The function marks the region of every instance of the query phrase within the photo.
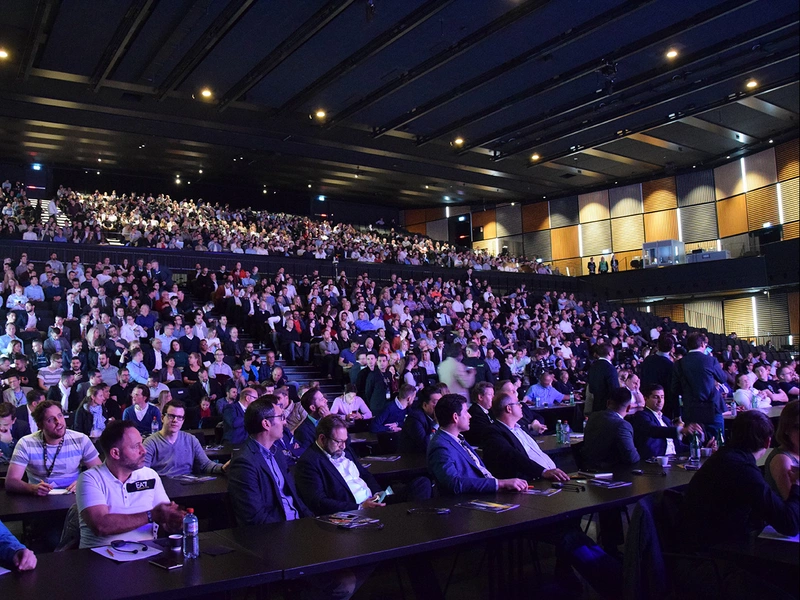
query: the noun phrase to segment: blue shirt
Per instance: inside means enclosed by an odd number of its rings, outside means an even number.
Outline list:
[[[531,399],[539,397],[541,401],[551,406],[555,400],[562,402],[564,395],[553,387],[552,386],[544,387],[538,383],[529,388],[529,389],[525,395],[526,398]]]
[[[12,565],[14,555],[20,550],[26,547],[18,541],[5,525],[0,522],[0,564],[10,568]]]
[[[356,361],[356,357],[354,353],[348,348],[340,352],[340,358],[342,358],[346,364],[354,364]]]
[[[140,362],[131,361],[126,365],[129,371],[131,381],[146,385],[149,374],[147,368]]]

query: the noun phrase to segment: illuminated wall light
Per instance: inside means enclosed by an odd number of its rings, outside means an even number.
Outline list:
[[[756,296],[751,296],[752,315],[754,327],[754,334],[756,337],[759,335],[758,330],[758,313],[757,309]]]
[[[450,216],[450,206],[446,207],[446,218],[449,218]]]
[[[676,209],[677,220],[678,236],[678,240],[682,242],[683,240],[683,235],[681,221],[681,215],[680,208]]]
[[[651,312],[651,307],[649,306],[646,307],[646,312],[649,313]]]
[[[782,183],[779,182],[777,185],[777,204],[778,208],[779,224],[784,224],[783,200],[782,195]]]
[[[762,224],[762,228],[764,228],[764,229],[772,227],[772,223],[770,222],[765,222]]]
[[[717,251],[721,251],[722,250],[721,239],[717,239],[716,244]]]
[[[458,219],[459,222],[463,222],[466,221],[466,217],[464,216],[460,216]]]
[[[580,223],[578,226],[578,234],[579,252],[579,256],[584,256],[582,238],[582,226]]]
[[[743,191],[746,192],[748,191],[747,186],[746,173],[746,169],[744,157],[740,159],[740,164],[742,181]]]
[[[793,345],[793,337],[794,336],[790,335],[788,337],[788,343],[790,346]]]

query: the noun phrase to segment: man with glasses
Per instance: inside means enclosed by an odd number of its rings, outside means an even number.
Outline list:
[[[306,504],[316,515],[324,515],[336,512],[386,506],[378,500],[377,495],[382,489],[373,476],[361,465],[347,444],[348,436],[346,424],[342,418],[337,415],[328,415],[319,420],[316,429],[316,441],[301,456],[294,470],[298,491]]]
[[[245,426],[245,413],[249,405],[258,398],[258,393],[254,388],[246,387],[239,394],[238,401],[225,406],[223,410],[223,442],[238,445],[243,444],[247,439],[248,433]]]
[[[223,465],[213,462],[208,458],[198,440],[195,436],[180,430],[184,423],[186,410],[184,403],[178,400],[172,400],[164,406],[163,425],[160,431],[148,437],[143,444],[146,451],[145,466],[150,467],[163,477],[175,477],[188,474],[203,475],[217,475],[226,473],[230,463],[229,461]]]
[[[129,542],[111,551],[125,553],[141,547],[139,543],[154,539],[154,523],[173,533],[181,530],[184,513],[175,503],[170,502],[159,476],[154,470],[145,466],[146,453],[141,436],[132,423],[125,421],[112,421],[101,434],[99,442],[105,454],[105,462],[82,473],[78,480],[76,500],[80,518],[80,548],[88,548],[109,545],[118,540]]]

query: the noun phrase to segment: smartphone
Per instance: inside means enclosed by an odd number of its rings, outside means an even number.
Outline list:
[[[173,554],[167,554],[165,553],[154,559],[149,561],[151,564],[169,571],[183,567],[183,556],[178,557]]]

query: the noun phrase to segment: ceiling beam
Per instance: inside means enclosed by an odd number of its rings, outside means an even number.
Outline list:
[[[242,78],[229,89],[220,100],[218,110],[222,111],[245,94],[324,28],[356,0],[332,0],[322,7],[286,38]]]
[[[366,96],[350,104],[328,119],[326,126],[331,126],[350,117],[454,59],[489,37],[548,4],[551,0],[527,0],[483,27],[466,36],[442,51],[398,76]]]
[[[135,36],[151,13],[158,0],[135,0],[129,7],[125,15],[121,21],[94,70],[90,80],[94,92],[98,92],[124,55]]]
[[[581,151],[582,154],[615,162],[629,166],[654,170],[658,170],[664,167],[661,165],[644,161],[597,149],[598,148],[589,148]]]
[[[250,8],[255,4],[256,0],[230,0],[226,7],[222,10],[212,23],[190,49],[164,79],[157,91],[157,99],[162,102],[171,91],[175,89],[208,55],[211,51]]]
[[[701,115],[706,112],[725,106],[736,101],[727,94],[724,98],[700,107],[696,107],[679,118],[670,116],[658,119],[629,131],[626,135],[621,136],[616,133],[608,134],[603,137],[576,148],[575,146],[567,150],[543,157],[538,163],[529,163],[528,168],[541,165],[543,160],[552,161],[582,153],[587,149],[596,148],[620,139],[624,139],[634,133],[644,133],[672,123],[681,122],[688,116]],[[781,89],[790,85],[797,85],[797,77],[789,77],[769,85],[764,86],[760,93]],[[794,56],[784,57],[777,59],[781,62],[795,57],[799,54],[795,52]],[[741,73],[730,73],[727,79],[738,77]]]
[[[453,0],[429,0],[388,29],[383,32],[328,71],[284,103],[279,109],[279,113],[297,109],[314,96],[357,66],[395,42],[453,2]]]
[[[61,5],[61,0],[38,0],[36,6],[31,29],[27,38],[26,43],[21,56],[19,75],[23,81],[27,81],[30,76],[34,63],[38,55],[40,49],[46,42],[47,38],[47,34],[51,29]]]
[[[596,57],[565,72],[560,73],[543,82],[539,82],[471,114],[444,125],[433,132],[419,137],[418,144],[424,144],[463,128],[473,123],[494,115],[524,101],[553,90],[586,76],[596,73],[602,64]],[[662,43],[672,37],[707,23],[755,2],[752,0],[730,0],[719,5],[664,28],[607,54],[609,60],[618,61],[633,55],[651,46]],[[502,137],[509,128],[505,128],[493,138]],[[495,140],[489,136],[485,136],[484,144]],[[468,140],[468,144],[474,146],[483,144],[474,144]]]
[[[617,6],[612,9],[562,33],[491,69],[482,73],[426,102],[409,110],[402,115],[376,128],[373,136],[378,137],[390,131],[404,126],[423,116],[472,91],[531,61],[539,59],[596,31],[652,2],[653,0],[628,1],[624,6]]]
[[[798,119],[798,114],[790,110],[785,109],[755,96],[751,96],[737,101],[742,105],[773,117],[782,120],[794,122]]]
[[[554,162],[546,162],[541,165],[542,167],[574,175],[578,175],[591,178],[607,180],[611,178],[612,176],[608,174],[596,171],[592,171],[581,167],[561,164]]]
[[[797,57],[800,53],[795,45],[782,51],[710,76],[706,78],[689,82],[679,88],[656,95],[645,104],[641,104],[630,109],[626,107],[606,113],[596,120],[589,120],[581,126],[580,135],[584,136],[593,129],[662,105],[675,101],[736,78],[741,78],[742,74],[771,66]],[[522,143],[507,151],[496,153],[493,160],[499,161],[521,153],[525,153],[549,143],[569,138],[576,139],[575,127],[570,126],[538,139]],[[738,98],[729,96],[725,104],[733,102]],[[576,142],[577,151],[582,150],[584,145]],[[542,156],[546,160],[554,160],[553,156]],[[669,120],[659,119],[660,124]],[[607,139],[601,143],[607,143],[613,140]],[[625,135],[617,135],[616,140]],[[575,150],[561,155],[574,153]],[[637,132],[645,129],[637,128]],[[602,144],[592,144],[595,147]],[[742,91],[742,96],[747,95]]]
[[[689,150],[697,152],[704,152],[696,148],[690,147],[683,144],[678,144],[671,142],[643,133],[634,133],[626,136],[626,138],[660,148],[680,153],[685,150]]]
[[[694,116],[689,116],[680,120],[685,124],[725,138],[730,139],[742,144],[751,144],[757,142],[757,138],[752,137],[746,134],[718,124],[710,122]]]
[[[772,38],[770,42],[777,43],[788,39],[796,40],[799,13],[795,12],[791,15],[730,38],[669,63],[662,64],[619,84],[610,95],[601,95],[596,92],[589,93],[566,105],[532,116],[476,139],[470,140],[461,148],[462,153],[493,142],[505,143],[501,139],[510,136],[517,140],[530,136],[531,132],[527,133],[523,130],[533,127],[545,128],[543,123],[547,121],[559,121],[564,115],[582,108],[591,107],[590,114],[602,108],[603,104],[609,104],[613,101],[623,101],[628,104],[633,104],[633,99],[638,95],[646,95],[652,93],[659,85],[658,79],[676,72],[673,81],[678,77],[685,77],[684,73],[690,71],[694,77],[703,67],[697,66],[708,62],[707,67],[717,67],[709,60],[742,46],[748,46],[737,56],[728,56],[725,60],[732,62],[752,55],[751,45],[753,41],[762,39],[765,35],[791,28],[791,31],[778,38]],[[661,81],[661,86],[668,85],[673,82]],[[577,114],[573,119],[580,118]]]

